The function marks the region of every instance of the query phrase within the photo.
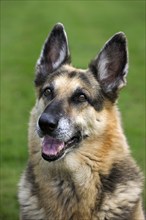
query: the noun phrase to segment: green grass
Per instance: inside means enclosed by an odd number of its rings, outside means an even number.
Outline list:
[[[129,44],[130,66],[128,78],[128,85],[121,93],[119,104],[122,112],[124,128],[129,142],[131,146],[131,150],[138,163],[143,171],[145,170],[145,120],[144,116],[145,108],[145,79],[144,75],[145,71],[145,32],[144,28],[145,24],[145,1],[34,1],[2,1],[1,2],[1,110],[1,204],[0,219],[5,220],[18,220],[17,185],[22,171],[25,166],[27,159],[27,127],[29,116],[29,112],[34,103],[35,99],[33,84],[34,67],[40,52],[41,46],[53,25],[59,21],[65,25],[69,40],[73,59],[74,66],[86,67],[91,58],[93,58],[106,41],[115,33],[119,31],[124,31],[128,38]]]

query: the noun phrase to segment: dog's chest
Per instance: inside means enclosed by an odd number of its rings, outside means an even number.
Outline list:
[[[57,178],[49,181],[47,188],[46,186],[41,189],[42,196],[42,202],[46,213],[47,219],[69,220],[70,219],[74,220],[83,219],[92,219],[93,214],[93,210],[95,209],[96,198],[97,194],[97,190],[93,184],[90,184],[90,186],[79,185],[71,180],[66,180]],[[44,194],[46,195],[44,198]]]

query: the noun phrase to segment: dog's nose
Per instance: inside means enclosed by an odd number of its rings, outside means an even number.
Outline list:
[[[41,129],[44,133],[47,133],[52,132],[57,128],[58,124],[58,119],[52,115],[45,113],[43,113],[39,119],[39,122],[38,122]]]

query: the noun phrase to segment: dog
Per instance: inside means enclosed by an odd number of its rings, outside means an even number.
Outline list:
[[[20,180],[19,187],[20,219],[23,220],[143,220],[144,216],[142,208],[141,195],[143,184],[143,176],[139,168],[131,155],[121,124],[120,114],[117,105],[117,101],[120,89],[126,84],[126,77],[128,70],[128,61],[127,42],[125,34],[121,32],[117,33],[111,38],[106,43],[99,53],[90,63],[86,70],[76,68],[71,65],[71,58],[69,49],[67,36],[63,24],[57,23],[52,30],[49,36],[45,42],[36,66],[35,85],[37,98],[36,103],[31,113],[29,127],[29,157],[27,166]]]

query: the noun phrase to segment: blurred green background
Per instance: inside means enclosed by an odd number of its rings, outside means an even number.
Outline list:
[[[17,184],[27,161],[27,128],[29,116],[29,112],[35,101],[34,88],[33,90],[34,67],[44,41],[53,25],[57,22],[62,22],[65,26],[68,35],[70,48],[72,52],[72,61],[75,66],[79,67],[86,68],[89,62],[97,53],[108,39],[115,33],[119,31],[125,32],[127,36],[129,44],[129,55],[130,65],[128,79],[128,85],[121,93],[119,101],[119,106],[122,113],[123,124],[131,149],[133,155],[144,172],[145,168],[145,107],[145,19],[145,1],[34,1],[3,1],[1,3],[1,111],[1,196],[1,202],[0,219],[5,220],[18,220]]]

